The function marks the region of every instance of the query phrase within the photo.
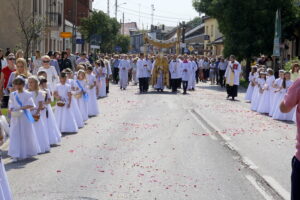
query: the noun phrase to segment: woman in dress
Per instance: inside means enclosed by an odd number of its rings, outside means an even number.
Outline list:
[[[271,90],[275,80],[275,78],[273,70],[269,68],[267,71],[267,79],[265,84],[263,88],[263,94],[261,98],[261,100],[258,106],[257,111],[258,112],[264,114],[269,114],[271,107],[270,109],[270,104]]]
[[[39,143],[40,148],[42,153],[50,152],[50,145],[48,133],[48,130],[46,126],[45,118],[41,117],[41,112],[46,108],[44,107],[45,93],[39,90],[39,83],[37,77],[35,76],[30,76],[28,79],[28,84],[29,90],[27,90],[31,93],[33,101],[35,106],[31,108],[31,112],[35,120],[33,124],[36,132]]]
[[[13,80],[18,76],[22,76],[25,80],[25,88],[27,88],[27,80],[28,78],[31,74],[29,72],[26,61],[24,58],[20,58],[16,60],[16,71],[11,73],[9,78],[8,80],[7,87],[11,93],[12,92],[16,90],[14,89],[13,85]]]
[[[49,89],[51,93],[53,92],[58,79],[58,74],[54,66],[51,66],[50,63],[51,60],[49,56],[47,55],[46,55],[42,57],[42,65],[39,69],[39,71],[45,71],[47,74],[47,81],[49,84]]]
[[[216,66],[216,60],[214,59],[211,60],[210,69],[210,73],[209,71],[210,75],[210,79],[211,85],[214,85],[216,81],[216,69],[217,71]]]
[[[37,75],[38,72],[40,67],[42,66],[42,62],[41,55],[40,51],[36,51],[35,54],[35,60],[34,58],[33,63],[32,67],[33,67],[32,71],[33,75]]]
[[[295,81],[299,78],[300,74],[299,72],[300,66],[298,63],[294,63],[292,64],[291,75],[291,80],[294,81]]]
[[[29,109],[34,108],[34,104],[31,93],[23,89],[25,85],[25,79],[21,76],[17,76],[13,82],[16,91],[10,94],[9,107],[10,112],[12,112],[12,116],[10,124],[10,141],[9,146],[8,155],[12,157],[14,162],[18,160],[25,159],[36,155],[41,152],[39,144],[35,130],[33,125],[34,121]]]
[[[39,86],[41,91],[44,92],[45,96],[44,101],[43,103],[45,108],[41,112],[41,118],[44,120],[48,135],[49,139],[50,145],[56,145],[60,143],[61,141],[61,134],[58,128],[51,105],[51,96],[50,92],[47,87],[47,80],[45,77],[41,76],[39,78]]]
[[[251,102],[252,97],[255,86],[255,79],[257,75],[257,66],[252,66],[251,71],[249,75],[249,83],[246,94],[245,99],[247,101]]]
[[[54,90],[54,96],[57,101],[57,104],[55,110],[55,118],[58,125],[58,127],[61,133],[76,133],[78,132],[78,128],[74,115],[73,111],[70,109],[72,101],[71,87],[70,85],[65,82],[67,82],[67,78],[66,73],[61,73],[60,78],[60,82],[56,87]]]

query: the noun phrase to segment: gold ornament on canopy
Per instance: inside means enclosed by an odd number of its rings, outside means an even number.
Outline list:
[[[179,54],[180,40],[180,38],[181,32],[179,28],[177,31],[177,37],[169,40],[158,40],[153,38],[149,35],[148,34],[144,34],[144,38],[145,44],[149,44],[160,49],[166,48],[170,48],[175,46],[177,54]]]

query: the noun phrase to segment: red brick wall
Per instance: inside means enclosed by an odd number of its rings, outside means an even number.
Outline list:
[[[81,18],[88,17],[90,11],[89,8],[89,0],[64,0],[64,9],[65,19],[73,23],[73,24],[75,23],[74,16],[74,6],[76,5],[75,1],[77,1],[77,14],[76,25],[79,26],[80,24],[80,20]]]

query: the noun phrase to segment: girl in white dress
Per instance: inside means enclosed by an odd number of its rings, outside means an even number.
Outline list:
[[[283,81],[282,84],[282,88],[281,86],[278,90],[278,99],[276,99],[277,103],[276,104],[275,110],[273,115],[273,119],[287,121],[292,121],[295,112],[295,108],[293,109],[288,113],[282,113],[280,110],[280,105],[282,101],[290,86],[292,86],[293,82],[292,80],[291,82],[291,76],[290,72],[285,72]]]
[[[48,130],[45,124],[45,119],[41,117],[41,111],[45,109],[44,105],[45,93],[39,90],[39,86],[38,79],[34,76],[30,76],[28,79],[29,92],[31,93],[33,101],[34,101],[35,107],[31,109],[31,112],[35,120],[35,122],[33,123],[35,130],[39,143],[41,151],[41,153],[45,153],[50,151],[50,145],[48,133]]]
[[[77,99],[76,99],[81,113],[82,115],[83,120],[86,121],[88,120],[88,99],[89,97],[87,91],[87,85],[85,72],[83,70],[79,70],[77,74],[77,80],[75,81],[77,89],[78,89],[78,93],[75,95],[77,95]]]
[[[66,73],[67,77],[67,85],[68,83],[71,87],[72,99],[72,103],[70,109],[73,111],[74,115],[78,128],[83,128],[84,126],[84,122],[79,108],[78,103],[74,95],[79,91],[79,89],[76,84],[74,79],[73,78],[73,74],[71,69],[65,69],[64,72]]]
[[[267,72],[268,74],[266,82],[263,88],[263,93],[259,104],[257,110],[257,112],[264,114],[269,114],[270,110],[270,100],[272,85],[274,84],[275,78],[274,73],[272,69],[268,69]]]
[[[8,181],[5,169],[1,158],[0,159],[0,199],[3,200],[11,200],[13,199],[12,196]]]
[[[276,106],[278,102],[277,100],[279,96],[279,88],[281,88],[284,77],[285,70],[284,72],[284,70],[280,70],[279,73],[279,78],[275,80],[274,84],[273,85],[272,91],[274,92],[271,93],[270,100],[270,107],[269,116],[272,117],[275,111]]]
[[[260,99],[262,95],[262,89],[265,83],[266,77],[266,73],[265,73],[262,68],[260,71],[259,69],[259,74],[258,78],[255,79],[255,86],[251,102],[251,110],[256,111],[257,111],[258,106],[260,101]]]
[[[98,67],[96,64],[96,69],[95,69],[97,81],[97,85],[98,89],[97,91],[98,95],[97,94],[98,98],[102,98],[107,96],[106,91],[106,82],[107,72],[108,62],[104,62],[103,60],[99,60],[98,63]]]
[[[49,139],[50,145],[56,145],[60,143],[61,141],[61,133],[58,128],[51,105],[51,96],[50,92],[47,88],[47,80],[45,77],[41,76],[42,77],[39,77],[40,86],[40,90],[44,92],[45,93],[44,104],[45,109],[41,111],[41,118],[44,119],[47,130],[48,135]]]
[[[92,66],[88,66],[87,69],[87,77],[88,87],[87,92],[89,96],[88,101],[88,116],[97,116],[99,113],[99,108],[97,100],[96,91],[96,78],[94,74],[92,74],[93,70],[93,68]]]
[[[78,132],[78,128],[74,115],[73,111],[70,108],[72,101],[71,87],[70,85],[66,83],[67,79],[66,73],[62,72],[60,76],[60,82],[61,83],[57,84],[55,91],[54,89],[54,96],[57,101],[57,104],[55,110],[55,118],[57,122],[58,126],[59,129],[61,133],[76,133]]]
[[[251,102],[252,97],[255,86],[255,79],[257,75],[257,66],[252,66],[251,71],[249,75],[249,86],[248,86],[245,98],[245,100]]]
[[[12,116],[10,124],[10,139],[8,155],[12,157],[15,162],[19,159],[25,159],[36,155],[41,152],[39,144],[33,124],[34,120],[31,114],[29,109],[34,108],[34,104],[31,93],[24,90],[25,81],[23,77],[18,76],[13,82],[14,87],[17,91],[11,93],[9,101],[9,110]]]

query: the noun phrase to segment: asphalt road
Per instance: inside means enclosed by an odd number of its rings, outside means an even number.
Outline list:
[[[137,94],[137,86],[131,86],[125,91],[120,91],[117,86],[112,86],[109,97],[99,100],[102,115],[90,119],[87,125],[76,134],[72,135],[65,135],[60,146],[51,149],[51,153],[40,155],[32,159],[17,163],[12,163],[10,158],[4,159],[6,169],[15,200],[75,200],[79,199],[88,200],[116,200],[120,199],[159,200],[235,200],[288,199],[289,193],[290,160],[293,155],[296,125],[274,121],[265,116],[258,115],[249,110],[249,103],[225,101],[225,93],[218,88],[202,84],[197,90],[185,96],[180,94],[175,95],[167,92],[162,94],[151,92],[143,95]]]

